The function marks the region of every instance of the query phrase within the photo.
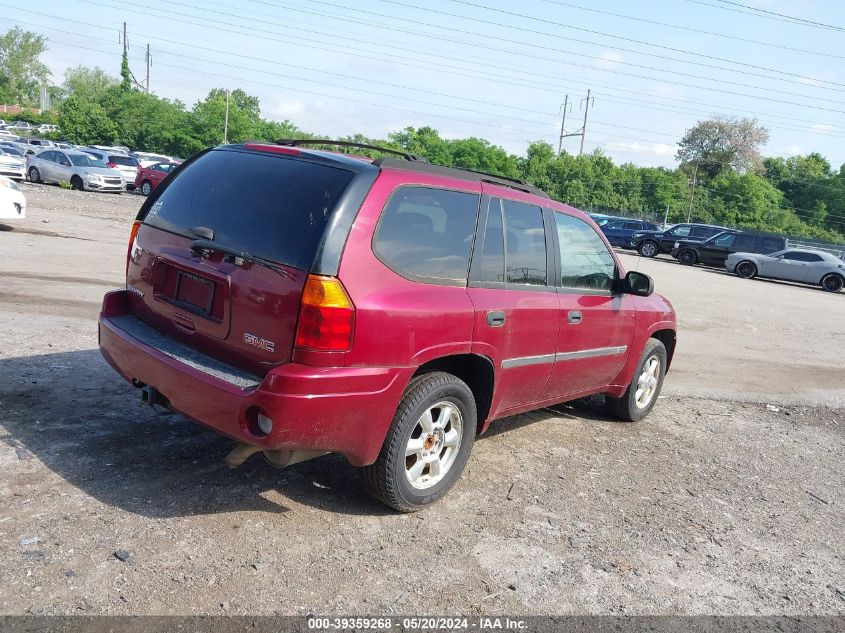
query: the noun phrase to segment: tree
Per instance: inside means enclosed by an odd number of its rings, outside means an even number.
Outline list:
[[[118,81],[99,67],[89,68],[80,66],[66,70],[62,89],[64,96],[75,96],[88,101],[96,102],[101,100],[105,96],[109,89],[118,85]]]
[[[121,70],[121,76],[120,89],[124,92],[129,92],[132,88],[133,82],[128,60],[128,54],[126,50],[124,50],[122,55]]]
[[[698,123],[689,129],[678,144],[679,148],[676,157],[686,171],[694,171],[710,180],[726,169],[732,169],[740,173],[757,173],[763,164],[760,148],[768,142],[769,136],[768,129],[758,123],[756,119],[724,117],[716,117]]]
[[[118,137],[117,128],[103,107],[75,95],[71,95],[61,103],[60,109],[59,124],[64,138],[69,141],[81,144],[113,144]]]
[[[40,56],[46,49],[44,37],[15,27],[0,36],[0,95],[6,103],[35,107],[39,104],[41,86],[49,83],[50,71],[40,60]]]

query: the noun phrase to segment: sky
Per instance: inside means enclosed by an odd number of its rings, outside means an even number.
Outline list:
[[[645,0],[635,3],[618,0],[265,0],[144,0],[42,0],[36,3],[0,0],[0,28],[17,26],[45,35],[49,49],[42,58],[60,84],[66,69],[80,65],[100,67],[115,76],[119,75],[123,21],[127,23],[131,70],[140,81],[145,75],[145,50],[149,43],[152,59],[149,88],[158,95],[192,105],[214,88],[240,88],[259,98],[264,118],[290,121],[302,129],[332,138],[357,133],[379,138],[408,126],[432,126],[447,138],[480,137],[522,156],[530,142],[542,140],[558,147],[564,101],[568,98],[565,126],[567,133],[579,132],[588,105],[584,152],[598,148],[619,163],[673,167],[677,141],[698,121],[716,114],[756,118],[771,130],[764,154],[783,157],[819,151],[837,168],[845,161],[845,48],[845,3],[834,0]],[[579,152],[580,137],[567,137],[562,145],[570,154]]]

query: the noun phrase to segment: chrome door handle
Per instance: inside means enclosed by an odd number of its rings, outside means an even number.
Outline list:
[[[502,311],[489,311],[486,316],[486,321],[488,326],[495,327],[500,327],[504,325],[505,321],[505,313]]]
[[[568,323],[573,324],[577,324],[581,323],[582,319],[582,313],[579,311],[569,311],[567,315],[567,319]]]

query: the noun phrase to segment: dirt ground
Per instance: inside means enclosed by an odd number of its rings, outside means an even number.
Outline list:
[[[255,457],[233,472],[221,462],[232,443],[174,415],[142,406],[135,391],[107,368],[96,349],[96,316],[103,292],[122,283],[129,224],[142,200],[138,195],[109,196],[25,184],[29,218],[0,228],[0,614],[796,614],[845,614],[845,554],[841,537],[845,476],[845,296],[785,283],[742,280],[714,270],[683,267],[667,259],[645,261],[623,254],[624,265],[653,274],[658,289],[672,300],[679,314],[679,347],[662,398],[649,418],[638,424],[617,423],[603,413],[598,399],[503,419],[476,444],[464,478],[442,502],[413,516],[393,514],[362,493],[356,470],[332,455],[278,472]]]

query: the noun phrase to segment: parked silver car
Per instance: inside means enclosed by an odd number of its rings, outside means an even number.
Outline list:
[[[845,261],[829,253],[814,250],[791,248],[765,255],[754,253],[739,252],[728,255],[725,265],[727,270],[747,279],[761,277],[806,283],[820,286],[824,291],[839,292],[845,285]]]
[[[32,182],[59,183],[64,182],[69,183],[73,189],[122,193],[125,189],[126,183],[120,172],[107,167],[104,163],[85,153],[79,152],[68,152],[48,149],[28,158],[27,167],[28,178]]]

